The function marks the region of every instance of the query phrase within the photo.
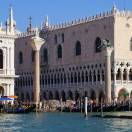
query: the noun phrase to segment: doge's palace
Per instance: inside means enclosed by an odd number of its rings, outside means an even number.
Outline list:
[[[62,99],[63,101],[71,99],[72,100],[77,100],[86,96],[98,103],[102,100],[108,102],[132,99],[132,32],[132,11],[120,10],[114,6],[111,10],[107,12],[97,14],[97,15],[76,20],[69,22],[65,22],[61,24],[55,25],[50,25],[47,17],[39,30],[40,32],[40,37],[44,38],[46,42],[42,47],[40,51],[41,62],[40,65],[40,100],[58,100]],[[35,32],[30,20],[27,32],[18,34],[15,43],[15,57],[16,73],[21,76],[16,79],[15,87],[16,89],[16,94],[20,97],[22,101],[32,101],[34,93],[33,89],[34,83],[34,54],[33,50],[29,41],[35,34]],[[108,48],[103,49],[101,48],[103,39],[108,44]]]

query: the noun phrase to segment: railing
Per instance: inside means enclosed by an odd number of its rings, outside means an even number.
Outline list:
[[[41,85],[41,87],[50,88],[48,87],[57,88],[70,87],[84,87],[91,86],[95,85],[93,86],[98,85],[104,85],[105,82],[103,81],[99,81],[97,82],[89,82],[75,83],[67,83],[57,84],[53,84],[47,85],[49,84],[45,85]]]
[[[132,81],[128,80],[130,81],[125,80],[121,81],[122,80],[116,80],[116,83],[114,84],[122,84],[124,85],[128,84],[132,84]]]
[[[96,82],[89,82],[75,83],[69,83],[55,84],[46,85],[42,85],[42,87],[46,87],[49,88],[47,87],[56,88],[61,88],[66,87],[64,88],[69,87],[81,87],[79,88],[83,87],[92,86],[104,85],[106,83],[103,81],[98,81]],[[132,81],[122,80],[124,81],[118,80],[117,79],[115,84],[118,85],[129,85],[127,84],[132,85]],[[112,85],[114,85],[114,81],[112,81]]]

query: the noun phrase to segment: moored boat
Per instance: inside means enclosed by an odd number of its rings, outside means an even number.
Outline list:
[[[22,107],[4,107],[4,104],[3,107],[0,108],[0,113],[6,113],[13,114],[17,114],[28,113],[33,112],[33,111],[35,107],[34,106]]]

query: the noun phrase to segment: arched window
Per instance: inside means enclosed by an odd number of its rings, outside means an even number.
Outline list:
[[[0,69],[3,69],[3,52],[0,48]]]
[[[96,53],[101,52],[101,40],[98,36],[95,41],[95,51]]]
[[[94,70],[93,75],[93,79],[95,83],[96,81],[96,72]]]
[[[71,83],[73,83],[73,74],[71,72]]]
[[[47,85],[47,76],[45,76],[45,79],[44,84]]]
[[[62,35],[62,43],[64,43],[64,33],[62,33],[61,37]]]
[[[105,79],[105,75],[103,69],[102,71],[102,81],[106,80]]]
[[[58,58],[62,58],[62,49],[61,45],[58,45],[57,50],[57,56]]]
[[[75,47],[75,55],[77,56],[81,55],[81,45],[80,41],[77,41]]]
[[[86,82],[88,82],[88,72],[86,70],[85,74]]]
[[[55,33],[54,40],[55,44],[57,44],[57,35]]]
[[[60,84],[60,78],[58,73],[57,78],[57,84]]]
[[[100,71],[98,69],[97,80],[100,81]]]
[[[45,48],[43,51],[43,61],[44,63],[48,62],[48,50]]]
[[[67,77],[66,79],[66,74],[64,74],[64,83],[66,83],[67,79],[66,81]]]
[[[89,82],[92,82],[92,72],[90,70],[89,77]]]
[[[19,55],[19,64],[22,64],[23,62],[23,54],[20,50]]]
[[[33,63],[35,60],[35,51],[33,49],[31,53],[31,59]]]
[[[53,75],[51,75],[51,83],[53,86]]]
[[[50,85],[50,75],[48,75],[48,85]]]
[[[82,82],[84,82],[84,72],[82,72]]]
[[[78,83],[80,83],[81,79],[79,71],[78,74]]]
[[[74,76],[74,82],[77,83],[77,76],[75,71]]]

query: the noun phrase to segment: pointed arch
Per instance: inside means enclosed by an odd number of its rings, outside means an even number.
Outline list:
[[[88,92],[86,90],[84,93],[84,97],[88,97]]]
[[[73,95],[72,91],[68,91],[68,98],[71,100],[73,100]]]
[[[56,100],[60,100],[60,96],[58,91],[56,91],[55,94],[55,98]]]
[[[4,96],[4,89],[1,85],[0,88],[0,96]]]
[[[91,90],[91,93],[90,97],[92,100],[96,100],[96,94],[94,90]]]
[[[117,71],[116,78],[117,80],[121,80],[121,71],[120,67]]]
[[[48,49],[46,48],[44,48],[43,53],[43,61],[44,63],[48,62]]]
[[[75,45],[75,55],[77,56],[81,55],[81,42],[79,41],[77,41]]]
[[[50,90],[49,92],[49,99],[52,100],[53,98],[53,94]]]
[[[46,100],[47,100],[47,96],[46,92],[43,92],[43,99]]]
[[[80,93],[77,91],[75,91],[75,100],[77,101],[80,97]]]
[[[65,91],[62,91],[61,93],[62,99],[62,101],[66,101],[66,96]]]
[[[31,55],[31,62],[34,62],[35,60],[35,52],[36,51],[32,50]]]
[[[127,101],[129,99],[129,95],[128,91],[124,88],[123,88],[119,90],[118,96],[118,100],[121,101]]]
[[[24,93],[21,93],[21,100],[24,101]]]
[[[20,51],[18,56],[19,60],[19,64],[22,64],[23,62],[23,55],[22,51]]]
[[[62,46],[60,45],[58,45],[57,50],[57,56],[58,60],[60,58],[62,58]]]
[[[104,103],[105,101],[105,95],[103,91],[102,90],[99,94],[99,103],[102,103],[100,102]]]
[[[95,52],[97,53],[101,52],[101,41],[100,37],[97,37],[95,40]]]
[[[86,70],[85,75],[86,82],[88,82],[88,72]]]
[[[123,80],[127,80],[127,71],[128,70],[124,69],[123,74]]]
[[[129,74],[129,80],[132,81],[132,69],[130,69]]]
[[[29,101],[30,101],[30,96],[28,92],[26,94],[26,100]]]

